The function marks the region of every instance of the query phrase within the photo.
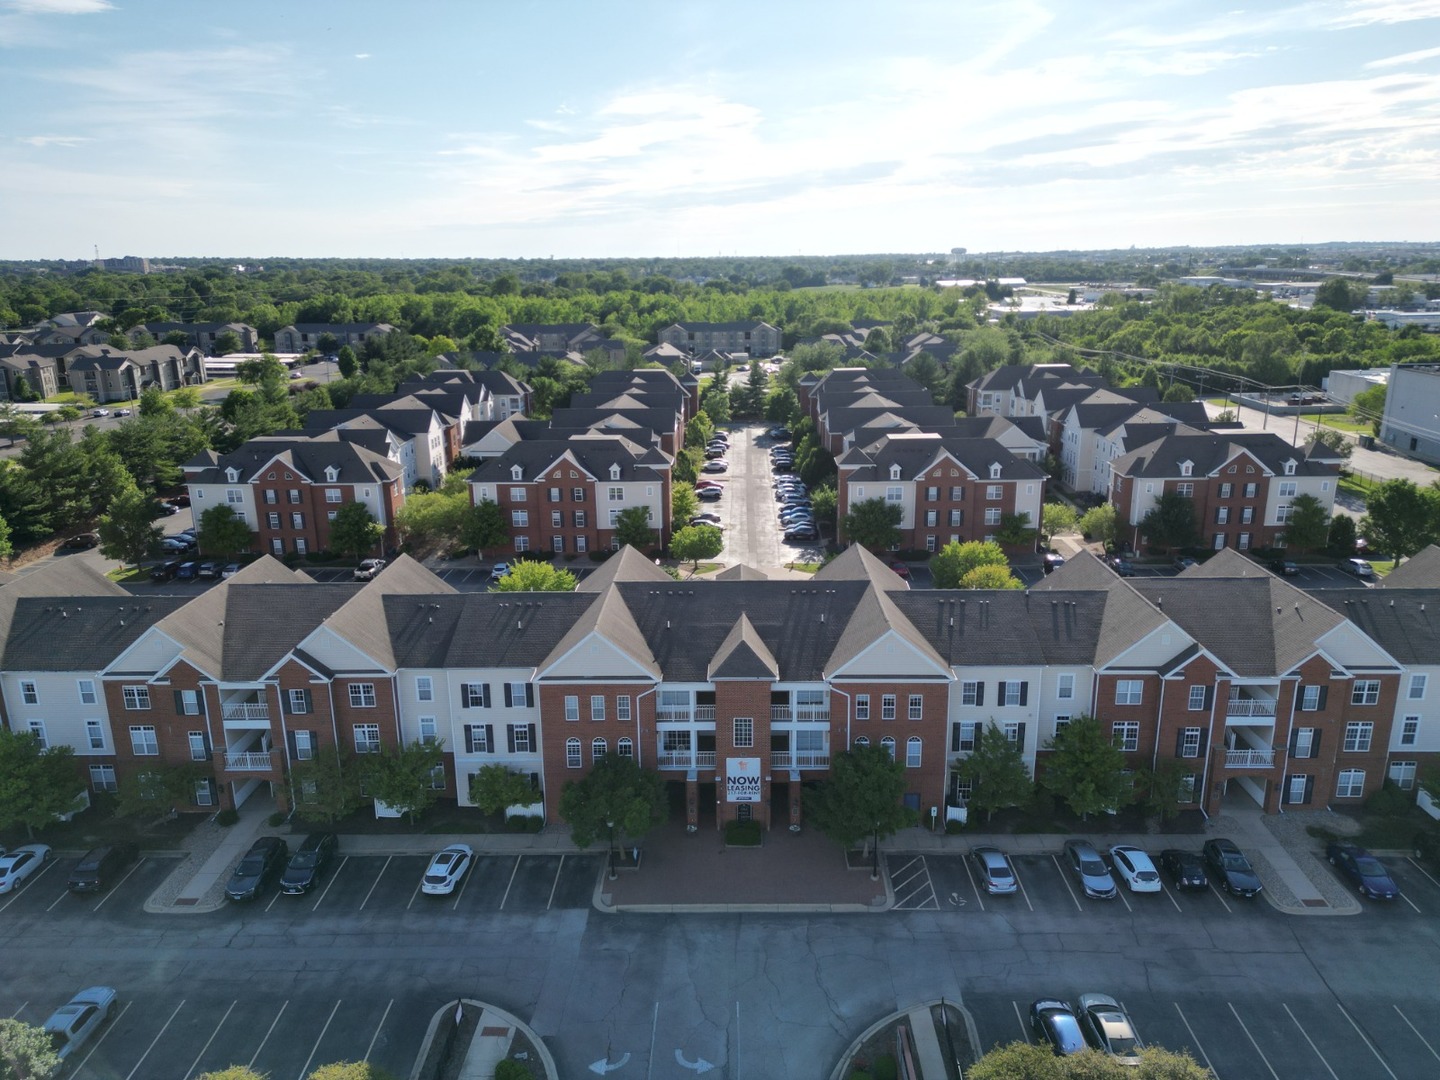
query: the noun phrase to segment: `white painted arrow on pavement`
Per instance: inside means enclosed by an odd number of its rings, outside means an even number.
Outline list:
[[[700,1057],[693,1063],[686,1060],[680,1049],[676,1047],[675,1054],[676,1062],[685,1069],[694,1071],[699,1074],[703,1074],[714,1069],[715,1065]]]
[[[611,1064],[608,1062],[608,1058],[603,1058],[589,1065],[589,1070],[595,1073],[603,1075],[621,1068],[630,1060],[630,1055],[627,1051],[618,1062]]]

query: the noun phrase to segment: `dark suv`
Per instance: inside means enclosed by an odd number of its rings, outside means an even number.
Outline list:
[[[1232,840],[1221,838],[1206,841],[1203,848],[1204,859],[1214,881],[1218,882],[1225,892],[1242,897],[1254,897],[1262,891],[1263,886],[1248,860]]]
[[[262,837],[257,839],[234,870],[225,890],[227,898],[233,901],[253,900],[262,892],[267,883],[282,873],[288,854],[288,849],[284,840],[277,837]]]
[[[325,832],[309,834],[289,862],[280,881],[281,892],[292,895],[303,894],[315,886],[336,853],[338,841],[335,834]]]
[[[122,873],[125,868],[138,857],[138,846],[132,842],[122,842],[94,849],[83,856],[70,875],[67,889],[77,893],[98,891],[111,885]]]

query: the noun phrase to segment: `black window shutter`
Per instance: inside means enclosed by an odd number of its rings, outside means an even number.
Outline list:
[[[1213,708],[1215,688],[1212,686],[1206,688],[1204,700],[1204,707],[1207,711]]]
[[[286,739],[290,757],[292,761],[298,759],[298,751],[296,735],[294,731],[286,731]]]
[[[1311,752],[1310,756],[1313,758],[1318,758],[1322,732],[1320,728],[1315,728],[1311,745]]]
[[[1305,784],[1303,804],[1311,804],[1314,786],[1314,776],[1307,776]]]
[[[534,724],[528,724],[527,726],[530,750],[533,753],[538,752],[539,748],[537,738],[537,726]]]
[[[527,708],[534,708],[534,691],[533,684],[526,683],[526,701],[525,703]]]
[[[491,689],[489,683],[479,684],[480,688],[480,698],[482,707],[491,708]]]
[[[492,724],[487,724],[484,726],[485,732],[485,738],[486,750],[491,753],[495,753],[495,744]]]
[[[509,753],[515,753],[516,748],[515,729],[513,725],[507,725],[507,748]]]
[[[312,696],[312,692],[309,688],[302,690],[303,699],[303,703],[302,713],[309,714],[313,711]]]
[[[1023,706],[1027,705],[1028,699],[1028,682],[1020,682],[1020,691],[1019,704]]]
[[[1209,728],[1205,727],[1201,729],[1201,741],[1200,756],[1205,758],[1209,737]]]
[[[1026,730],[1026,722],[1020,722],[1017,726],[1017,735],[1016,746],[1023,750],[1025,744]]]
[[[185,712],[182,691],[177,689],[172,691],[174,706],[175,715],[184,715]]]
[[[1289,741],[1288,752],[1293,756],[1296,751],[1299,731],[1293,729]]]
[[[1184,740],[1184,729],[1180,729],[1177,733],[1175,755],[1177,758],[1182,756]]]
[[[511,684],[507,682],[504,685],[504,703],[507,708],[511,707],[513,703],[512,700]]]
[[[951,729],[950,752],[955,753],[960,751],[961,735],[961,726],[958,722],[951,725]]]
[[[473,728],[468,724],[464,726],[465,746],[467,755],[475,752],[473,736]]]
[[[1325,710],[1328,696],[1328,686],[1320,686],[1318,705],[1317,708],[1320,710]]]
[[[979,681],[976,685],[976,698],[975,702],[976,706],[984,706],[984,696],[985,685],[983,681]]]

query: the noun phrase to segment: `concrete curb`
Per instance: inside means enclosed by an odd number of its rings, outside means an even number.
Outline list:
[[[913,1009],[920,1008],[928,1009],[937,1005],[955,1008],[964,1018],[969,1045],[975,1050],[979,1049],[978,1031],[973,1017],[963,1003],[946,998],[936,998],[920,1002],[905,1008],[899,1009],[873,1023],[852,1042],[829,1075],[829,1080],[844,1080],[858,1049],[876,1033],[885,1027],[907,1016]]]
[[[470,1006],[492,1013],[521,1031],[535,1048],[546,1074],[547,1080],[559,1080],[559,1075],[552,1055],[537,1033],[517,1017],[493,1005],[475,999],[461,998],[441,1006],[432,1017],[409,1076],[409,1080],[421,1080],[420,1072],[424,1065],[439,1025],[446,1014],[458,1004]]]

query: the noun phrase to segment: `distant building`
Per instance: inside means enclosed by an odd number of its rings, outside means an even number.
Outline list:
[[[1403,454],[1427,461],[1440,462],[1440,364],[1396,364],[1390,368],[1387,397],[1379,436],[1380,440]]]
[[[1383,387],[1388,384],[1390,370],[1382,368],[1351,370],[1333,370],[1322,381],[1322,387],[1332,401],[1343,404],[1348,404],[1354,401],[1357,394],[1378,386]]]
[[[761,321],[715,323],[677,323],[663,329],[658,334],[658,342],[672,345],[695,357],[712,351],[724,353],[742,352],[751,357],[769,357],[778,353],[781,346],[781,333],[779,329]]]

